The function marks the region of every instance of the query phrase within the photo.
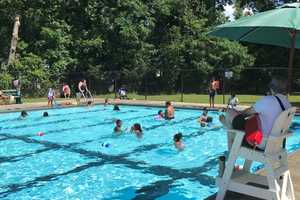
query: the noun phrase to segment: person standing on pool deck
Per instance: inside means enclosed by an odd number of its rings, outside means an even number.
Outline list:
[[[69,100],[71,93],[71,92],[70,88],[68,84],[64,83],[63,86],[62,90],[63,90],[64,97],[65,99],[68,98]]]
[[[52,106],[51,107],[53,106],[53,102],[55,97],[55,93],[53,89],[51,88],[49,88],[48,95],[48,106]]]
[[[165,116],[164,114],[166,120],[169,120],[174,119],[174,108],[171,103],[172,102],[168,101],[165,103],[166,108],[165,112]]]
[[[214,99],[216,94],[216,90],[214,86],[215,84],[214,85],[214,80],[212,80],[209,85],[208,89],[209,97],[209,101],[210,107],[214,107]]]
[[[79,93],[85,97],[85,94],[86,96],[88,92],[89,92],[86,80],[84,79],[82,79],[78,84],[78,89]]]
[[[78,86],[78,90],[80,93],[84,93],[86,88],[87,88],[87,84],[85,79],[83,79],[79,81]]]

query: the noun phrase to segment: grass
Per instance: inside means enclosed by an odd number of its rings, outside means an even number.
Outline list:
[[[184,94],[183,96],[183,100],[184,102],[195,103],[209,103],[208,100],[208,95],[204,94]],[[181,102],[181,94],[174,94],[170,95],[151,95],[147,96],[147,100],[156,101],[164,101],[168,100],[172,101]],[[263,96],[259,95],[237,95],[238,98],[240,102],[240,104],[245,105],[250,105],[257,101],[257,100]],[[291,95],[293,96],[289,96],[289,101],[294,105],[300,106],[300,95]],[[47,102],[47,98],[23,98],[23,102],[27,103],[28,102]],[[131,93],[127,95],[130,99],[145,100],[145,96],[136,94],[135,93]],[[222,104],[223,102],[223,96],[220,94],[215,97],[215,103],[218,104]],[[95,97],[102,98],[114,98],[114,94],[108,94],[104,95],[98,95]],[[229,95],[225,95],[225,102],[226,104],[228,97],[229,99]],[[64,100],[59,98],[58,98],[57,100]]]

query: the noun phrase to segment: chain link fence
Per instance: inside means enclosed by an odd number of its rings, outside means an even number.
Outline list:
[[[99,95],[108,96],[112,98],[116,98],[119,97],[118,91],[121,87],[126,90],[128,94],[128,98],[137,98],[147,100],[150,95],[153,100],[153,96],[166,95],[176,95],[176,101],[185,101],[185,96],[192,94],[201,95],[208,95],[208,88],[212,79],[219,80],[218,98],[222,99],[221,103],[225,103],[226,99],[225,95],[228,95],[233,92],[238,95],[244,94],[247,95],[266,95],[268,83],[274,75],[279,75],[287,78],[288,74],[287,67],[267,67],[257,66],[255,67],[249,67],[239,72],[232,70],[228,67],[222,68],[211,73],[205,73],[199,70],[186,70],[168,71],[168,69],[157,70],[149,71],[143,74],[133,75],[127,72],[127,74],[121,71],[111,71],[104,73],[102,77],[84,75],[83,73],[74,73],[66,77],[66,83],[70,85],[73,97],[77,91],[77,86],[79,81],[84,78],[87,80],[88,86],[94,96]],[[294,67],[293,73],[292,90],[291,94],[296,95],[300,94],[300,67]],[[52,87],[58,91],[62,92],[62,83]],[[38,89],[45,89],[44,93],[46,94],[46,88],[41,88],[38,84],[32,83],[32,85]],[[23,95],[27,91],[22,91]]]
[[[128,74],[127,76],[120,71],[111,71],[107,77],[103,79],[88,79],[89,84],[94,94],[111,94],[110,96],[118,97],[118,90],[121,88],[125,89],[130,94],[134,94],[142,96],[146,99],[150,96],[159,95],[163,95],[180,94],[180,101],[184,101],[184,96],[188,94],[208,94],[208,88],[212,79],[219,80],[219,85],[218,94],[223,95],[232,93],[250,95],[262,95],[266,94],[268,84],[274,75],[278,76],[279,75],[287,78],[288,74],[287,67],[250,67],[243,70],[242,72],[238,73],[228,68],[224,68],[209,74],[204,74],[203,71],[191,70],[181,70],[170,73],[158,70],[154,71],[150,71],[138,77],[132,77]],[[293,73],[292,89],[291,94],[297,95],[300,90],[300,68],[294,68]],[[74,84],[79,81],[77,79]]]

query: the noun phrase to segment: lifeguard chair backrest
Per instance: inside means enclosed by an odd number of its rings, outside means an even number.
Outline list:
[[[272,131],[271,131],[270,135],[273,136],[282,136],[282,135],[287,133],[289,128],[291,124],[296,111],[296,107],[292,107],[284,111],[278,116],[273,125]]]
[[[272,132],[271,130],[270,136],[271,136],[275,137],[275,138],[270,139],[269,137],[265,138],[264,139],[262,145],[260,146],[259,147],[263,149],[265,146],[265,153],[274,154],[275,154],[282,151],[283,143],[285,137],[278,137],[278,139],[276,139],[276,137],[277,136],[283,136],[286,134],[288,134],[288,130],[290,126],[296,111],[296,110],[295,106],[284,111],[278,116],[273,125]]]

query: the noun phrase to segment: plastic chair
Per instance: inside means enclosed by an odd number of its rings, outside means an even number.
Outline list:
[[[286,138],[292,134],[288,130],[296,111],[296,107],[293,107],[281,113],[277,118],[274,124],[270,135],[264,139],[261,146],[264,150],[255,149],[243,146],[243,140],[245,133],[237,130],[228,130],[228,146],[230,151],[224,172],[221,176],[217,178],[216,183],[219,188],[216,200],[223,200],[227,190],[263,199],[272,200],[295,200],[294,191],[290,173],[288,166],[288,155],[284,146]],[[266,176],[250,172],[251,165],[253,161],[256,161],[264,164],[265,168]],[[239,157],[244,158],[245,160],[242,171],[234,171],[236,161]]]

